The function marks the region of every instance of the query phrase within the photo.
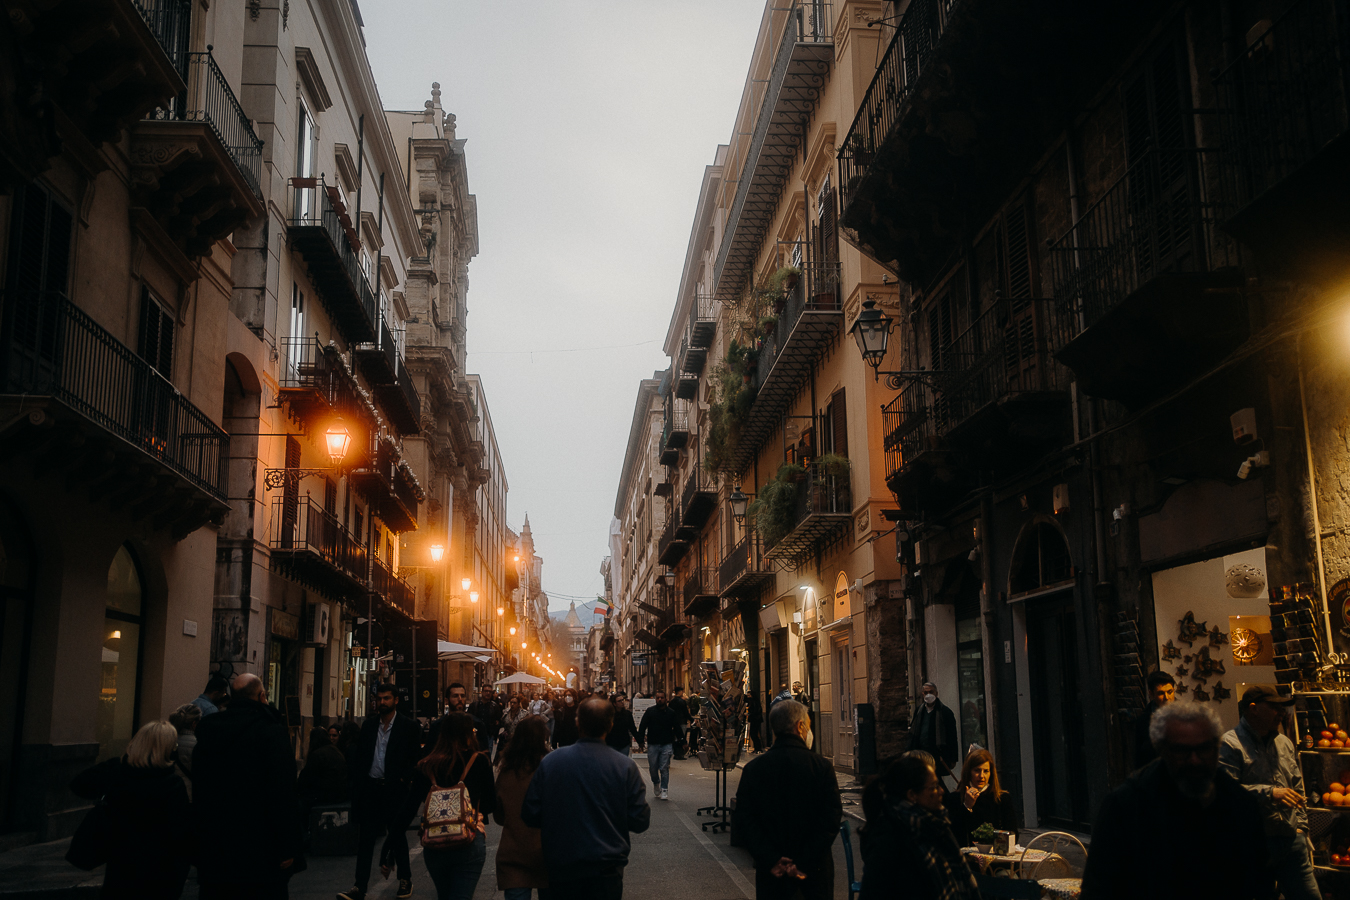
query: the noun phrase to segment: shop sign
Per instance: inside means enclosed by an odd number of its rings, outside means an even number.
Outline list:
[[[269,607],[269,618],[270,632],[274,637],[294,641],[299,640],[300,624],[298,617],[278,609]]]
[[[836,581],[834,596],[834,609],[833,622],[850,616],[849,592],[850,584],[846,573],[841,570]]]

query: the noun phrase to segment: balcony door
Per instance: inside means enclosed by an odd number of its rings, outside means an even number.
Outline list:
[[[72,213],[37,183],[28,183],[15,191],[11,215],[7,289],[4,301],[4,329],[5,377],[8,389],[14,391],[50,392],[58,385],[61,359],[61,304],[58,295],[64,295],[67,289],[74,217]]]
[[[835,752],[834,761],[835,765],[852,770],[854,763],[854,711],[852,691],[852,680],[851,651],[849,642],[846,638],[832,644],[835,685],[837,704],[837,735],[834,745]]]

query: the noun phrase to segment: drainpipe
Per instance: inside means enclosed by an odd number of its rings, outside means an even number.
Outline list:
[[[358,239],[358,247],[361,243],[360,236],[360,219],[362,204],[363,174],[364,154],[363,150],[364,140],[364,113],[358,119],[358,182],[355,213],[354,221]]]
[[[994,572],[992,546],[993,505],[991,492],[984,491],[980,503],[978,546],[980,553],[982,588],[980,594],[981,637],[983,648],[983,673],[986,685],[985,694],[987,699],[986,722],[988,750],[998,758],[997,741],[999,718],[998,692],[995,688],[994,671],[993,635],[998,633],[993,603]]]

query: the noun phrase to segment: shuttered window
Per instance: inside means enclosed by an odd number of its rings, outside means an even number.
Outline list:
[[[138,355],[166,378],[172,378],[175,325],[174,318],[165,310],[147,287],[142,286],[138,343]]]

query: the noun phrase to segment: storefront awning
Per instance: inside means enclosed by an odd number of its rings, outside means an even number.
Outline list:
[[[493,648],[486,648],[446,641],[438,641],[438,659],[448,661],[479,662],[485,662],[490,660],[492,654],[496,652]]]

